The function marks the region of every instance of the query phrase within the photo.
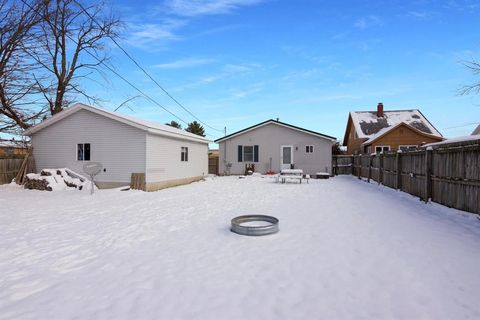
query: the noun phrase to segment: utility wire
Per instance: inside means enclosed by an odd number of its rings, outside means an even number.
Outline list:
[[[157,81],[137,62],[135,58],[131,55],[112,37],[108,36],[114,43],[133,63],[152,81],[171,99],[179,106],[199,122],[209,128],[218,132],[222,132],[225,131],[213,127],[202,121],[196,116],[187,108],[182,104],[174,97]],[[78,1],[74,0],[77,4],[89,17],[94,23],[101,28],[103,28],[101,24],[97,22],[94,18]]]

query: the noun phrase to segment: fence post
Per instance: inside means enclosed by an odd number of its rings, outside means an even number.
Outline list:
[[[369,183],[371,178],[372,180],[372,154],[370,154],[372,153],[368,154],[368,176],[367,180]]]
[[[383,169],[384,155],[382,151],[379,155],[379,165],[378,180],[378,184],[383,184]]]
[[[401,165],[401,155],[402,151],[400,150],[398,150],[396,154],[396,187],[397,189],[401,189],[401,170],[402,172]]]
[[[356,166],[355,164],[356,169],[356,174],[358,179],[361,179],[361,155],[358,155],[356,156],[355,157]],[[360,159],[360,164],[359,162]]]
[[[350,166],[351,170],[351,174],[353,175],[355,174],[354,170],[355,162],[355,157],[353,154],[351,157],[351,168]]]
[[[425,199],[426,204],[432,196],[432,181],[431,177],[432,169],[432,149],[426,148],[425,151]]]

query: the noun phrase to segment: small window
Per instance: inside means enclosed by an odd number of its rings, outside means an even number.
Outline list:
[[[181,161],[186,162],[188,161],[188,147],[181,147]]]
[[[390,151],[390,146],[375,146],[375,152],[377,153],[381,153]]]
[[[253,162],[254,160],[254,147],[252,146],[244,146],[243,149],[243,161],[246,162]]]
[[[82,143],[77,145],[77,160],[80,161],[90,161],[90,149],[91,151],[90,144],[88,143]]]
[[[313,146],[314,145],[307,145],[306,148],[306,153],[313,153],[313,149],[314,151]]]
[[[415,150],[417,147],[417,145],[399,145],[399,148],[398,149],[402,151],[408,151]]]

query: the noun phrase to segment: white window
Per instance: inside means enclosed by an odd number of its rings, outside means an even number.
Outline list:
[[[415,150],[417,147],[417,145],[399,145],[399,146],[398,150],[407,151],[411,150]]]
[[[77,160],[80,161],[90,161],[91,148],[89,143],[79,143],[81,144],[77,144]]]
[[[375,146],[375,152],[377,153],[381,153],[385,152],[390,151],[390,146],[381,145],[379,146]]]
[[[307,145],[305,149],[306,153],[311,153],[315,152],[312,150],[314,150],[313,145]]]
[[[244,146],[243,149],[243,161],[246,162],[253,162],[254,160],[254,147],[252,146]]]
[[[188,160],[188,147],[181,147],[181,161],[183,162],[187,162]]]

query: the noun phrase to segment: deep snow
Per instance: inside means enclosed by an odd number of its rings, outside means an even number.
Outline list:
[[[347,176],[324,180],[310,180],[309,184],[275,184],[273,178],[251,177],[242,180],[235,177],[218,178],[151,193],[136,191],[100,190],[93,195],[74,191],[46,192],[20,189],[13,186],[0,186],[0,319],[393,319],[480,319],[480,222],[476,216],[435,204],[425,204],[412,196]],[[244,214],[267,214],[280,218],[280,233],[263,237],[246,237],[229,232],[230,218]]]

